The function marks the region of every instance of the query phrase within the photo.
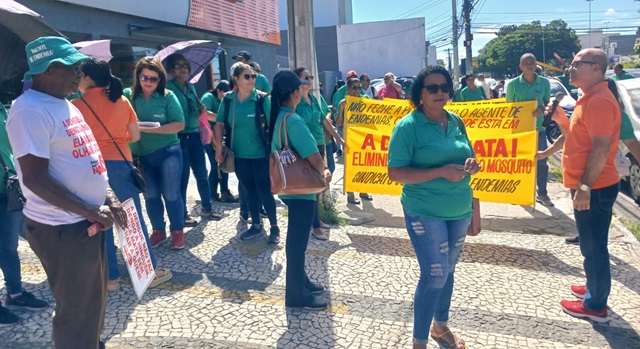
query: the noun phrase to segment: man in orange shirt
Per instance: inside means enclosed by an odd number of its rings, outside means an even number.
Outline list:
[[[564,146],[562,163],[564,185],[571,190],[576,224],[579,235],[581,253],[585,257],[584,266],[586,277],[586,285],[571,285],[571,291],[579,300],[563,300],[561,304],[564,311],[573,316],[590,319],[597,322],[609,322],[607,302],[611,286],[611,278],[608,248],[608,235],[612,214],[612,208],[618,193],[620,177],[615,164],[615,158],[620,135],[621,111],[618,102],[608,88],[604,79],[607,62],[607,55],[601,49],[584,49],[576,55],[569,69],[571,84],[582,89],[585,94],[578,100],[570,122],[561,112],[553,117],[559,125],[566,138]]]

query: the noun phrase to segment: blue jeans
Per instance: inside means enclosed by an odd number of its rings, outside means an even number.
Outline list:
[[[7,212],[3,207],[0,213],[0,268],[4,275],[6,290],[8,295],[22,293],[22,288],[20,262],[18,251],[18,240],[22,211]]]
[[[211,211],[210,191],[207,173],[206,164],[205,152],[200,139],[199,132],[193,133],[184,133],[178,134],[180,141],[183,161],[180,188],[184,204],[184,212],[188,212],[186,206],[187,190],[191,168],[194,174],[203,209],[206,211]]]
[[[612,207],[616,199],[619,189],[619,183],[605,188],[591,190],[590,209],[582,211],[574,210],[576,224],[579,235],[580,250],[584,258],[583,266],[585,271],[587,291],[583,303],[586,308],[597,311],[606,306],[611,287],[611,279],[610,262],[608,248],[608,236],[612,215]],[[571,190],[572,198],[575,194],[576,190]]]
[[[332,142],[327,144],[326,145],[327,161],[327,165],[332,175],[335,170],[335,161],[333,148],[335,143]]]
[[[270,189],[269,162],[268,158],[250,159],[235,158],[235,172],[242,190],[239,190],[241,199],[241,213],[243,213],[242,206],[246,206],[252,219],[252,224],[260,224],[260,208],[261,202],[264,207],[272,226],[277,226],[277,222],[275,201]]]
[[[547,186],[549,167],[548,168],[547,158],[545,158],[537,161],[537,172],[536,176],[537,188],[538,195],[547,195]],[[538,150],[543,150],[547,149],[547,140],[545,131],[538,132]]]
[[[142,213],[140,197],[131,177],[130,173],[131,168],[125,161],[105,160],[109,181],[109,185],[118,199],[122,202],[130,198],[133,199],[140,222],[141,228],[146,241],[153,266],[156,267],[156,261],[149,239],[148,231]],[[109,280],[116,280],[119,276],[119,270],[117,262],[116,248],[114,242],[114,236],[113,227],[105,231],[106,249],[109,271]]]
[[[182,154],[179,143],[166,147],[162,148],[152,153],[140,157],[142,165],[143,175],[147,183],[147,190],[144,195],[148,215],[154,230],[165,232],[164,209],[165,204],[169,218],[171,231],[183,230],[184,226],[184,203],[180,191],[180,185],[182,169]],[[164,205],[162,200],[164,197]]]
[[[426,344],[431,323],[433,318],[440,323],[448,321],[454,282],[454,270],[461,254],[467,231],[472,217],[456,220],[439,220],[426,218],[411,214],[404,210],[405,220],[409,236],[415,251],[420,268],[420,276],[414,298],[414,328],[413,333],[414,343]]]
[[[210,166],[211,168],[209,174],[208,179],[210,194],[211,198],[215,197],[218,193],[218,184],[220,187],[219,193],[224,193],[229,192],[228,184],[229,174],[223,171],[220,171],[220,178],[218,175],[218,164],[215,159],[215,150],[213,147],[212,142],[203,146],[209,160]]]

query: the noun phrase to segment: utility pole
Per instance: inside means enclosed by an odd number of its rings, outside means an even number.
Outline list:
[[[593,47],[592,46],[591,37],[591,3],[594,1],[592,0],[586,0],[589,4],[589,25],[588,38],[589,48]]]
[[[452,70],[451,49],[449,48],[447,48],[448,56],[448,69],[451,76],[452,74],[453,68]]]
[[[288,49],[289,55],[289,65],[292,70],[298,67],[306,67],[313,76],[318,76],[313,19],[313,11],[312,0],[287,0],[288,26],[288,39],[289,45]],[[313,80],[314,88],[315,98],[319,98],[318,87],[318,80]]]
[[[457,0],[452,0],[452,35],[453,57],[453,80],[456,81],[460,73],[459,66],[458,40],[458,30],[457,7]]]
[[[473,36],[471,32],[471,13],[473,6],[470,0],[464,0],[463,7],[463,12],[465,35],[465,39],[464,44],[466,51],[466,70],[467,74],[473,74],[472,57],[472,44]]]

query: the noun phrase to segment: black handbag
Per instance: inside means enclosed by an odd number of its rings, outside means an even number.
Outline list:
[[[3,183],[5,187],[5,192],[1,194],[0,201],[0,207],[8,212],[21,211],[26,203],[26,199],[22,192],[19,181],[15,171],[9,169],[1,155],[0,160],[2,166],[2,170],[4,174]]]
[[[84,102],[95,117],[102,126],[116,147],[123,159],[131,168],[130,173],[132,180],[134,185],[140,193],[145,193],[147,185],[145,180],[140,170],[130,162],[128,161],[109,131],[91,107],[82,96],[80,99]]]

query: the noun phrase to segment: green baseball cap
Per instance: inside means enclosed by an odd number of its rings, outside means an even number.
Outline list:
[[[30,81],[32,76],[38,75],[44,73],[52,62],[57,62],[68,66],[91,58],[81,53],[65,38],[53,36],[41,37],[27,44],[25,48],[29,69],[24,76],[24,81]]]

